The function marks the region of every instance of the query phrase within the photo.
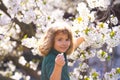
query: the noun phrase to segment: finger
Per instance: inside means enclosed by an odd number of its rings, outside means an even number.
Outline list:
[[[62,55],[64,55],[64,53],[59,54]]]

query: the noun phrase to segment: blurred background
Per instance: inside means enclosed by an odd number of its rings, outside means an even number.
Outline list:
[[[74,20],[78,19],[79,22],[82,18],[76,18],[81,15],[85,17],[86,18],[87,11],[89,14],[94,13],[94,20],[92,20],[92,17],[89,17],[89,22],[84,20],[87,25],[91,24],[92,22],[92,25],[96,26],[98,22],[101,22],[106,23],[109,29],[113,30],[113,27],[119,27],[116,31],[120,28],[120,1],[118,0],[0,0],[0,80],[40,80],[41,69],[41,65],[43,57],[41,56],[38,48],[39,44],[39,42],[45,31],[48,25],[58,20],[63,20],[68,21],[72,26],[74,21]],[[88,71],[82,72],[81,71],[79,77],[83,74],[83,77],[81,78],[74,79],[77,80],[108,80],[110,79],[104,79],[104,76],[105,72],[108,72],[112,70],[112,68],[117,68],[119,74],[120,72],[120,68],[119,70],[120,65],[119,60],[120,62],[120,49],[119,40],[118,43],[117,39],[120,40],[120,37],[116,37],[116,39],[112,42],[116,42],[118,44],[109,49],[112,51],[107,51],[109,54],[109,62],[106,58],[106,61],[102,61],[96,56],[93,57],[85,60],[83,62],[87,63],[89,65],[89,69],[93,68],[94,69],[100,74],[99,79],[98,78],[94,79],[82,79],[86,75],[88,75]],[[79,59],[80,55],[75,59],[69,57],[68,61],[70,62],[69,66],[69,70],[72,74],[73,70],[78,67],[82,61]],[[106,44],[99,48],[100,49],[107,50],[108,48]],[[84,50],[92,50],[91,45],[90,45]],[[73,32],[75,32],[76,36],[81,36],[76,32],[80,32],[77,30]],[[79,48],[76,50],[80,53],[81,53]],[[112,78],[112,79],[109,80],[117,80],[119,79]],[[111,18],[116,20],[112,21]],[[99,50],[96,46],[96,50]],[[71,80],[74,80],[72,77]],[[82,3],[82,5],[78,4]]]

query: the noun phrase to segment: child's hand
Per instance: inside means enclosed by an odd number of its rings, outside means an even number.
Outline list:
[[[65,59],[63,53],[57,55],[55,61],[56,63],[59,67],[63,67],[65,64]]]

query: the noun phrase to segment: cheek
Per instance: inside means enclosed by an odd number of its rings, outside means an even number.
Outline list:
[[[68,42],[68,46],[70,46],[71,42]]]
[[[60,44],[60,42],[56,41],[55,42],[53,46],[56,47],[54,46],[59,46]]]
[[[55,45],[59,45],[61,43],[59,41],[55,41]]]

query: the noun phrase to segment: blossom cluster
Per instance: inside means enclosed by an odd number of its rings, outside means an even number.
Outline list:
[[[109,72],[103,73],[105,74],[101,77],[101,73],[96,71],[95,69],[91,69],[91,67],[86,63],[84,63],[84,61],[94,57],[97,56],[100,60],[104,62],[110,58],[110,54],[108,53],[112,53],[112,48],[119,45],[120,43],[120,25],[116,25],[118,21],[117,17],[113,15],[110,15],[110,18],[111,22],[108,20],[105,22],[98,22],[94,25],[96,11],[91,12],[90,10],[93,8],[98,7],[104,9],[102,10],[106,10],[108,5],[110,5],[110,0],[86,0],[87,4],[85,2],[81,2],[81,0],[74,0],[75,2],[70,3],[69,0],[68,1],[60,0],[2,0],[4,4],[5,4],[7,8],[7,12],[10,16],[7,15],[1,11],[0,12],[0,56],[6,55],[10,53],[15,53],[15,52],[14,48],[17,46],[17,42],[9,40],[13,38],[17,40],[19,39],[19,34],[21,31],[20,27],[12,21],[14,18],[19,19],[17,20],[26,24],[34,23],[37,26],[35,36],[30,37],[32,38],[24,37],[21,41],[20,39],[21,45],[31,49],[32,52],[34,56],[35,55],[39,54],[38,48],[39,44],[39,41],[45,32],[48,25],[49,25],[55,21],[63,20],[67,21],[72,25],[71,27],[75,35],[75,37],[81,36],[85,38],[85,42],[83,42],[75,52],[68,57],[72,59],[74,59],[73,64],[77,59],[81,61],[79,66],[72,71],[71,75],[71,80],[77,80],[81,79],[90,80],[101,80],[102,77],[105,80],[116,80],[119,78],[120,70],[119,68],[115,68],[113,69]],[[29,63],[30,67],[35,71],[39,63],[35,63],[31,61],[29,62],[26,61],[22,55],[19,59],[19,63],[25,66]],[[15,74],[12,74],[11,78],[15,79],[17,76],[18,80],[23,76],[25,80],[30,80],[30,76],[26,76],[21,73],[22,72],[16,71]],[[75,19],[74,20],[70,20],[66,19],[63,18],[65,11],[76,14],[75,15]],[[16,68],[11,61],[5,65],[9,66],[5,74],[7,75],[9,73],[15,71]],[[89,70],[89,74],[84,76],[83,77],[82,72],[87,72],[85,71]],[[109,28],[109,23],[111,23],[117,26],[111,27],[113,28]],[[22,50],[20,51],[16,51],[16,54],[22,54]],[[105,46],[103,45],[107,45],[108,46],[103,49],[101,49]],[[74,12],[77,11],[78,13]]]

